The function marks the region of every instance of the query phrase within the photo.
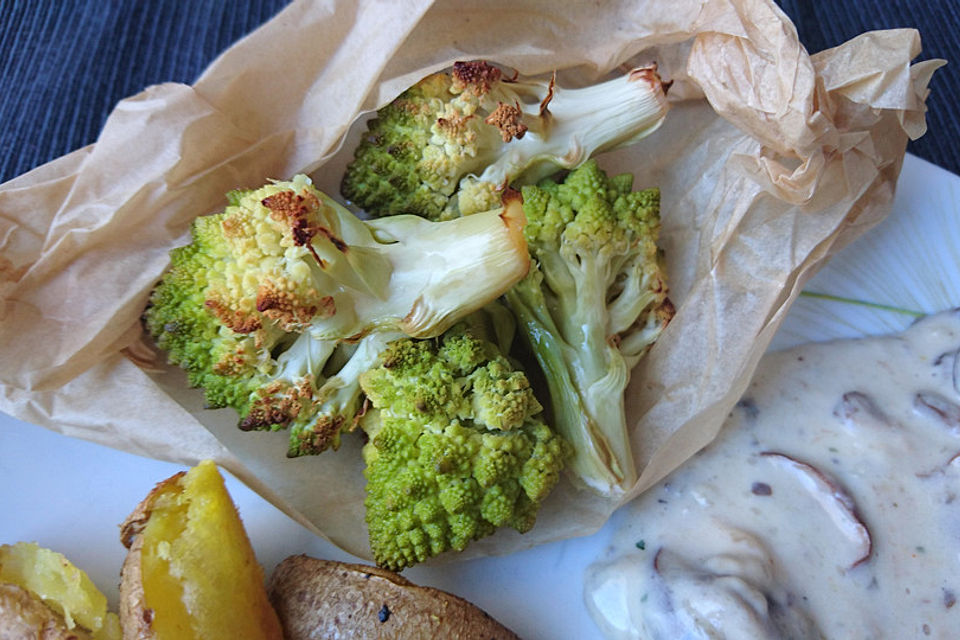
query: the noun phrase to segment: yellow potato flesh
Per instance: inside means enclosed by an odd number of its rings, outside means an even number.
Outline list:
[[[213,462],[204,462],[154,493],[149,519],[142,533],[141,566],[144,604],[152,613],[151,627],[157,640],[261,638],[281,638],[282,634],[275,614],[266,597],[263,574],[232,501]]]
[[[78,626],[90,632],[98,640],[120,640],[119,620],[115,614],[107,612],[107,598],[93,583],[87,575],[59,553],[40,547],[33,543],[20,542],[13,545],[0,545],[0,582],[14,584],[32,593],[43,601],[48,607],[62,616],[68,629]]]

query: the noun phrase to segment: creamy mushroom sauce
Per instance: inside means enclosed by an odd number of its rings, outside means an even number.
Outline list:
[[[585,582],[586,606],[609,639],[671,640],[694,638],[759,639],[804,638],[855,639],[960,638],[960,413],[960,312],[949,312],[921,320],[901,335],[813,344],[764,356],[750,387],[729,418],[717,440],[662,482],[616,514],[621,526],[604,558],[589,568]]]

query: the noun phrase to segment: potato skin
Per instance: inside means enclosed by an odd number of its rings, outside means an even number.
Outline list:
[[[287,557],[275,570],[268,585],[268,594],[280,618],[286,640],[312,640],[330,638],[350,638],[412,640],[418,639],[483,640],[518,640],[518,636],[495,620],[481,609],[463,599],[438,589],[416,585],[396,573],[372,566],[322,560],[303,555]]]
[[[0,583],[0,637],[4,640],[88,640],[92,637],[80,628],[68,629],[62,617],[44,604],[40,599],[19,586],[7,583]]]
[[[141,558],[142,538],[134,535],[130,540],[130,546],[121,569],[119,614],[123,631],[123,640],[151,640],[153,634],[151,626],[153,611],[145,606],[140,562]]]
[[[184,476],[185,472],[180,472],[156,485],[120,526],[122,544],[129,549],[121,569],[119,613],[124,640],[151,640],[153,636],[151,625],[153,613],[144,603],[144,595],[141,566],[141,554],[143,541],[141,533],[149,520],[153,502],[161,492]]]

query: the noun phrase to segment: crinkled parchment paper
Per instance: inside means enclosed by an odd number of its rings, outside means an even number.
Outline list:
[[[711,440],[744,387],[788,307],[820,262],[887,214],[908,138],[923,134],[926,85],[939,62],[909,63],[920,51],[919,36],[911,30],[868,33],[828,52],[808,56],[786,16],[768,0],[643,0],[604,2],[297,2],[223,54],[194,85],[157,85],[117,104],[97,142],[0,186],[0,409],[18,418],[131,452],[189,464],[210,456],[293,516],[354,553],[366,555],[359,438],[347,437],[342,450],[307,459],[287,460],[284,433],[240,433],[231,410],[206,411],[179,371],[153,372],[136,364],[143,354],[139,316],[173,246],[185,243],[191,218],[221,209],[225,191],[307,171],[333,195],[349,148],[337,152],[354,119],[383,104],[420,78],[457,60],[486,59],[529,75],[557,71],[567,84],[592,82],[631,65],[657,60],[675,105],[662,129],[638,145],[600,158],[606,169],[634,171],[637,185],[662,188],[663,233],[677,317],[632,378],[627,401],[640,479],[631,496],[648,487]],[[473,546],[472,553],[503,552],[558,538],[588,533],[601,525],[616,505],[563,484],[548,502],[535,529],[523,537],[508,530]]]

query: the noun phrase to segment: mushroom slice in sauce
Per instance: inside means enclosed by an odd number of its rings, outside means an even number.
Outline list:
[[[856,506],[852,498],[831,476],[810,464],[798,460],[784,453],[766,451],[759,454],[789,472],[823,509],[837,529],[851,545],[851,562],[847,568],[851,569],[867,561],[872,553],[872,540],[869,530],[857,513]]]

